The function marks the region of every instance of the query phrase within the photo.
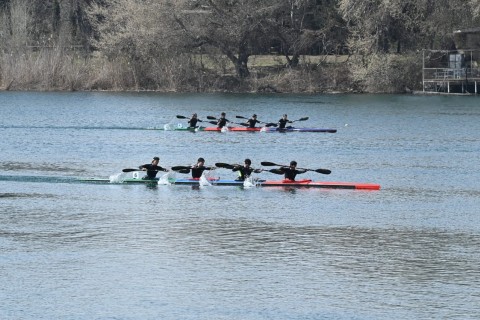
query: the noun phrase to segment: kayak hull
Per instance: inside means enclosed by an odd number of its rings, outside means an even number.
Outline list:
[[[336,133],[337,131],[336,129],[320,128],[285,128],[283,129],[271,127],[265,127],[260,131],[265,132],[286,132],[284,133],[291,132],[312,132],[331,133]]]
[[[258,127],[253,128],[243,127],[226,127],[222,128],[214,127],[205,127],[203,131],[212,131],[219,132],[224,131],[243,132],[257,132],[261,131],[262,128]]]
[[[337,131],[336,129],[320,128],[289,128],[281,129],[273,127],[257,127],[253,128],[243,127],[230,127],[222,131],[243,132],[286,132],[284,133],[291,132],[307,132],[330,133],[336,133]],[[215,127],[205,127],[202,131],[210,131],[221,132],[222,129]]]
[[[258,187],[277,187],[300,188],[314,188],[337,189],[377,190],[380,190],[380,185],[371,183],[341,182],[332,182],[314,181],[306,179],[297,181],[283,180],[256,180],[255,182]],[[209,183],[215,186],[244,186],[244,181],[223,179],[208,179]],[[129,178],[115,183],[134,184],[147,184],[158,183],[158,179],[148,180]],[[199,179],[172,179],[168,181],[175,185],[200,185]],[[77,181],[91,183],[110,183],[110,179],[94,178],[82,178]]]
[[[367,183],[345,182],[315,182],[311,180],[305,179],[303,180],[294,181],[286,180],[276,180],[278,181],[269,180],[262,183],[261,184],[262,187],[288,187],[311,188],[321,188],[344,189],[352,189],[375,190],[380,190],[380,184]]]
[[[213,185],[220,186],[242,186],[244,185],[244,181],[235,180],[223,179],[209,179],[208,182]],[[199,185],[200,183],[199,179],[175,179],[172,183],[172,184],[179,185]],[[266,180],[257,180],[256,183],[261,183],[265,181]]]

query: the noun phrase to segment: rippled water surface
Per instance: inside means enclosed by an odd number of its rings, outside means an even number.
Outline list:
[[[0,319],[478,319],[480,312],[480,160],[480,105],[478,97],[434,97],[393,95],[196,95],[140,93],[34,93],[0,92]],[[308,172],[301,176],[318,181],[346,181],[379,183],[382,188],[378,191],[312,189],[173,186],[80,183],[77,178],[93,177],[106,178],[150,161],[153,156],[160,156],[162,166],[189,165],[202,156],[210,166],[216,162],[237,163],[248,157],[256,168],[263,161],[286,163],[295,159],[301,167],[331,169],[331,175]],[[284,112],[293,120],[308,116],[310,120],[294,123],[299,127],[335,128],[338,133],[233,133],[162,131],[164,124],[178,125],[177,115],[218,116],[223,110],[233,122],[236,115],[248,117],[255,112],[263,122],[277,121]],[[222,178],[236,178],[233,172],[218,168],[213,174]],[[265,172],[258,175],[264,179],[279,179],[274,174]]]

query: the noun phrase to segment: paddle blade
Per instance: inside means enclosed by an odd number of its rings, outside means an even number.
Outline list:
[[[190,169],[184,169],[182,170],[181,170],[176,171],[183,174],[187,174],[190,173]]]
[[[241,116],[236,116],[236,118],[243,119],[248,119],[248,118]]]
[[[123,169],[122,172],[130,172],[139,171],[143,171],[139,169],[127,168],[125,169]]]
[[[208,121],[208,123],[215,124],[216,126],[217,122],[213,121]]]
[[[216,120],[216,118],[212,116],[207,116],[207,119],[212,120]]]
[[[309,119],[308,117],[304,117],[296,120],[291,121],[293,122],[300,121],[305,121]]]
[[[282,170],[278,169],[272,169],[267,171],[275,174],[284,174],[284,172]]]
[[[186,170],[190,170],[190,167],[186,166],[175,166],[171,167],[171,170],[176,171]]]
[[[215,163],[215,166],[219,168],[233,169],[235,166],[230,164],[224,163]]]
[[[315,172],[323,174],[330,174],[331,172],[331,170],[325,169],[318,169],[314,170]]]
[[[279,125],[275,123],[268,123],[264,125],[267,127],[276,127]]]
[[[272,162],[261,162],[261,165],[264,166],[281,166]]]
[[[182,119],[187,119],[189,118],[181,115],[176,115],[177,118]]]

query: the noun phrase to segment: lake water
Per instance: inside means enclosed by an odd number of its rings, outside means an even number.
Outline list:
[[[0,92],[0,319],[478,319],[480,312],[480,101],[478,97],[386,95],[270,95],[119,93],[42,93]],[[78,183],[77,177],[106,177],[151,161],[153,156],[160,156],[162,166],[190,165],[203,156],[209,166],[217,162],[238,163],[249,157],[257,168],[262,160],[285,164],[295,159],[301,167],[331,169],[330,176],[309,172],[300,176],[318,181],[346,181],[379,183],[380,191],[309,189],[167,186]],[[338,133],[241,133],[189,132],[153,130],[167,123],[177,125],[176,115],[218,116],[224,110],[231,121],[237,115],[248,117],[255,112],[260,120],[275,122],[286,112],[291,120],[309,116],[309,121],[295,122],[295,126],[335,128]],[[214,174],[222,178],[236,178],[233,172],[219,168]],[[273,173],[260,173],[259,178],[278,179]]]

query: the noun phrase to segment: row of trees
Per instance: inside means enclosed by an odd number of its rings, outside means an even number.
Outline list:
[[[398,63],[391,55],[408,56],[420,49],[452,49],[452,30],[480,26],[480,1],[475,0],[218,0],[0,0],[0,79],[6,87],[13,76],[12,64],[23,63],[46,56],[43,50],[56,50],[54,57],[63,63],[62,69],[76,68],[74,74],[88,73],[88,78],[100,78],[99,69],[103,74],[114,73],[127,82],[126,87],[163,89],[183,83],[201,82],[206,74],[229,75],[228,66],[232,64],[236,81],[247,81],[252,78],[249,62],[251,55],[275,54],[284,58],[286,71],[307,67],[300,62],[303,55],[331,55],[346,54],[351,56],[349,68],[354,81],[368,83],[369,68],[387,68]],[[49,68],[56,63],[49,58]],[[82,65],[78,66],[79,56],[83,59]],[[110,72],[104,69],[110,64]],[[90,64],[90,69],[81,69]]]

